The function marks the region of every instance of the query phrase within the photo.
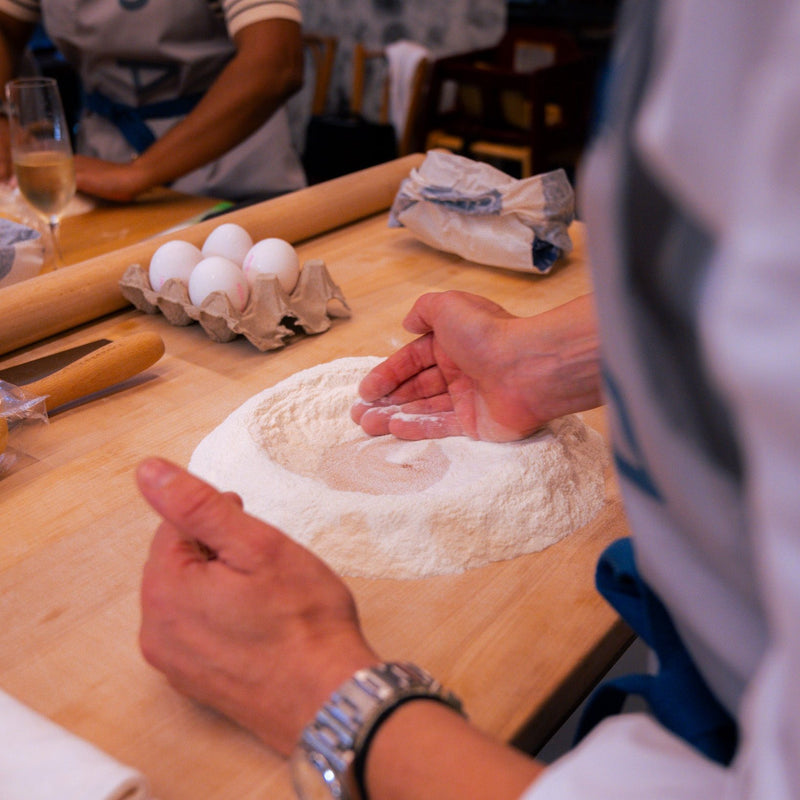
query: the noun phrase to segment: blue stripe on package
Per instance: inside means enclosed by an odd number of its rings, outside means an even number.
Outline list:
[[[489,165],[441,150],[429,152],[424,162],[403,181],[393,203],[388,224],[393,227],[405,227],[426,244],[477,263],[546,275],[562,255],[573,249],[567,228],[574,219],[574,192],[563,169],[518,180]]]

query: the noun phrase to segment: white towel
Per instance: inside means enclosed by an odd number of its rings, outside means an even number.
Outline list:
[[[388,63],[390,87],[389,98],[389,118],[395,129],[398,142],[402,140],[412,94],[414,74],[420,62],[424,59],[430,59],[430,53],[424,46],[405,40],[401,40],[386,46],[385,51]]]
[[[135,770],[118,762],[89,743],[69,732],[0,691],[0,799],[5,800],[148,800],[151,796],[146,778]]]

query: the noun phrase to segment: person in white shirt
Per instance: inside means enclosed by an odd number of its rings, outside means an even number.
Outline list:
[[[708,800],[788,800],[800,797],[800,321],[800,172],[797,167],[800,136],[800,4],[788,1],[723,3],[715,0],[634,0],[624,5],[596,137],[580,181],[580,210],[587,222],[596,293],[535,317],[514,317],[486,299],[457,292],[421,296],[404,323],[420,337],[391,356],[364,379],[353,415],[368,433],[411,438],[462,435],[508,442],[528,435],[549,419],[606,402],[612,422],[614,457],[632,531],[634,571],[628,585],[645,597],[644,633],[667,646],[652,687],[653,713],[618,713],[601,720],[570,752],[547,767],[482,735],[443,702],[412,701],[393,706],[363,743],[358,733],[325,739],[320,732],[340,685],[350,697],[356,670],[375,671],[381,660],[362,636],[348,590],[317,559],[276,530],[245,515],[238,503],[163,460],[148,460],[138,469],[139,488],[166,520],[156,534],[143,582],[142,652],[180,690],[222,710],[283,754],[302,736],[302,753],[327,766],[326,778],[356,780],[350,798],[524,798],[528,800]],[[419,694],[441,698],[435,685],[424,682]],[[326,755],[353,745],[342,762]],[[614,584],[614,558],[603,561]],[[296,772],[301,789],[309,773],[301,767]],[[187,542],[203,542],[193,557]]]
[[[111,200],[128,201],[154,186],[169,185],[180,191],[236,200],[260,199],[301,188],[306,182],[298,154],[293,150],[284,102],[303,85],[302,20],[298,2],[181,0],[165,3],[154,0],[110,0],[92,4],[71,0],[0,0],[0,83],[15,76],[20,57],[37,23],[42,22],[48,35],[81,79],[85,102],[77,139],[76,175],[78,190]],[[1,148],[0,178],[11,176],[6,146]],[[0,146],[7,133],[0,122]]]

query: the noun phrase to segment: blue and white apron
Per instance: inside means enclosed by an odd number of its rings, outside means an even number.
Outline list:
[[[208,0],[42,0],[42,20],[50,38],[80,75],[86,97],[86,109],[80,125],[77,148],[83,154],[118,162],[129,161],[190,111],[236,52],[221,15],[213,12]],[[298,156],[293,150],[285,108],[278,111],[265,125],[219,159],[174,182],[173,189],[236,199],[279,194],[302,187],[306,181]]]

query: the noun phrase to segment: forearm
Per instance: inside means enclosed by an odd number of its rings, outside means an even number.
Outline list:
[[[594,408],[602,404],[599,336],[592,295],[585,295],[537,316],[523,319],[519,324],[522,334],[512,346],[517,346],[520,352],[515,356],[517,363],[508,370],[525,398],[529,398],[530,418],[550,419]]]
[[[242,30],[237,38],[238,51],[193,111],[166,133],[135,161],[133,167],[139,173],[144,189],[168,183],[220,157],[257,130],[302,85],[302,50],[299,57],[290,43],[299,37],[299,26],[287,20],[272,20],[267,23],[257,23]],[[257,29],[263,25],[271,25],[269,37]]]
[[[410,702],[398,708],[378,729],[368,751],[365,768],[365,783],[369,800],[451,800],[501,800],[518,798],[537,777],[543,768],[540,764],[519,752],[486,736],[455,712],[440,703],[423,700]]]

